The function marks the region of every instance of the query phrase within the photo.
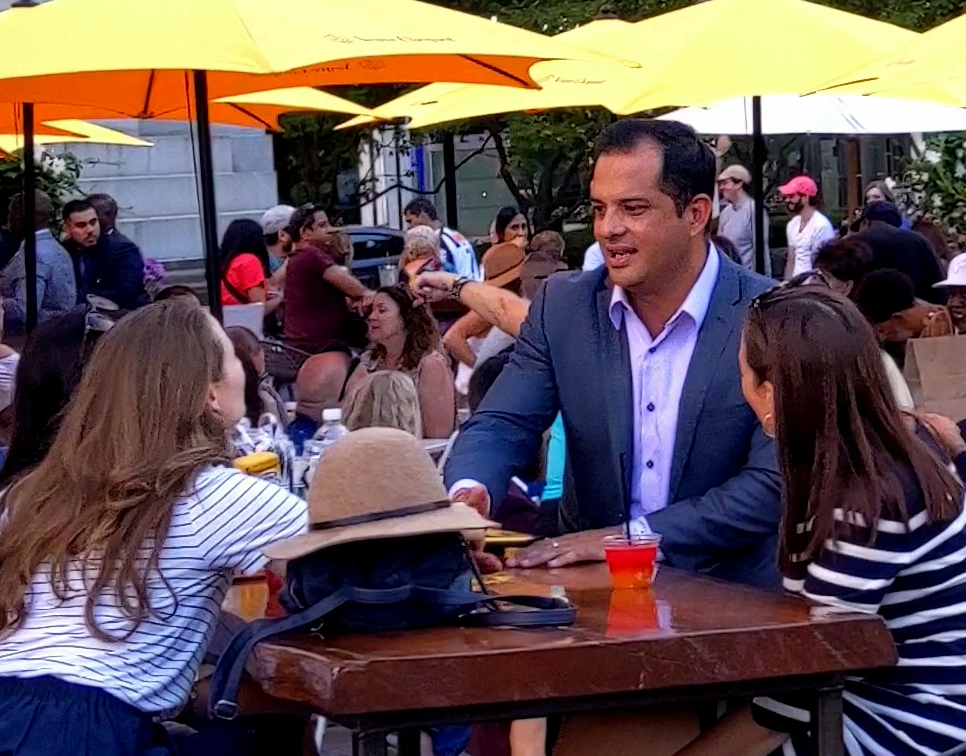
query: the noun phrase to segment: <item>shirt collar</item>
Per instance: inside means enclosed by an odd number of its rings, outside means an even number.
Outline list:
[[[668,321],[668,325],[672,324],[685,313],[694,321],[696,329],[700,329],[708,312],[720,269],[720,261],[719,252],[713,244],[709,244],[709,252],[704,266],[698,278],[679,309]],[[621,287],[614,286],[609,307],[609,315],[614,329],[619,330],[623,327],[625,312],[631,309],[626,293]]]

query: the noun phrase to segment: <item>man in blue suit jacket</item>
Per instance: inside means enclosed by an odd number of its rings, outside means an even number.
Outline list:
[[[649,527],[662,535],[662,551],[668,564],[740,582],[777,588],[777,534],[781,511],[780,481],[773,446],[743,398],[737,358],[745,312],[753,298],[769,288],[772,282],[735,266],[709,244],[707,233],[716,176],[714,156],[689,127],[674,122],[625,119],[610,126],[601,137],[591,191],[597,239],[601,242],[607,266],[598,271],[553,276],[533,302],[510,363],[461,433],[444,472],[454,498],[475,502],[506,491],[511,476],[537,454],[543,434],[560,411],[566,427],[569,478],[560,517],[566,535],[534,545],[515,559],[522,566],[557,565],[603,558],[601,536],[616,531],[629,512],[634,531]]]

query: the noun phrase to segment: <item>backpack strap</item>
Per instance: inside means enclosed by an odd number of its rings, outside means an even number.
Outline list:
[[[556,627],[573,625],[576,620],[576,607],[566,599],[560,598],[526,595],[497,595],[483,594],[471,591],[445,590],[417,587],[415,596],[428,603],[440,605],[464,607],[469,613],[458,620],[459,624],[466,626],[501,627]],[[514,605],[518,609],[500,609],[499,604]]]
[[[349,587],[342,588],[316,604],[295,614],[280,618],[256,620],[248,625],[235,636],[219,659],[211,683],[209,701],[209,714],[214,717],[229,720],[236,717],[238,693],[247,660],[258,643],[281,634],[299,629],[321,622],[324,617],[349,601],[372,604],[403,602],[413,594],[413,586],[407,585],[399,588],[374,590]]]

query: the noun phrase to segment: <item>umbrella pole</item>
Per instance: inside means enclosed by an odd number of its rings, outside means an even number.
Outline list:
[[[24,126],[24,142],[22,154],[24,163],[23,178],[23,201],[24,257],[26,292],[26,303],[25,324],[27,333],[31,333],[38,323],[39,304],[37,293],[36,206],[36,171],[34,141],[34,107],[32,103],[24,103],[22,107]]]
[[[198,170],[200,185],[200,211],[202,227],[207,291],[210,312],[217,320],[222,321],[222,306],[220,292],[220,270],[218,256],[218,239],[211,130],[209,114],[207,76],[205,71],[193,71],[198,147]]]
[[[455,143],[452,132],[446,132],[443,138],[442,153],[443,161],[446,207],[446,224],[453,229],[458,229],[458,203],[456,177]]]
[[[767,230],[764,223],[765,207],[764,176],[767,157],[767,147],[763,133],[762,123],[761,96],[754,96],[752,100],[753,150],[753,168],[754,184],[753,188],[754,210],[755,250],[756,270],[760,273],[766,272],[765,261],[765,242]]]

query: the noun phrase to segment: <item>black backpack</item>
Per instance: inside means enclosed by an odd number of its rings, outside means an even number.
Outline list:
[[[325,636],[348,632],[367,633],[416,629],[442,625],[540,627],[573,625],[577,609],[566,599],[535,596],[497,596],[473,591],[474,576],[484,591],[485,585],[474,564],[467,545],[459,534],[450,533],[365,541],[335,546],[288,562],[286,584],[278,599],[289,614],[285,618],[257,620],[238,633],[219,660],[211,684],[209,707],[212,716],[230,720],[237,712],[237,695],[247,659],[257,643],[280,634],[309,627]]]

